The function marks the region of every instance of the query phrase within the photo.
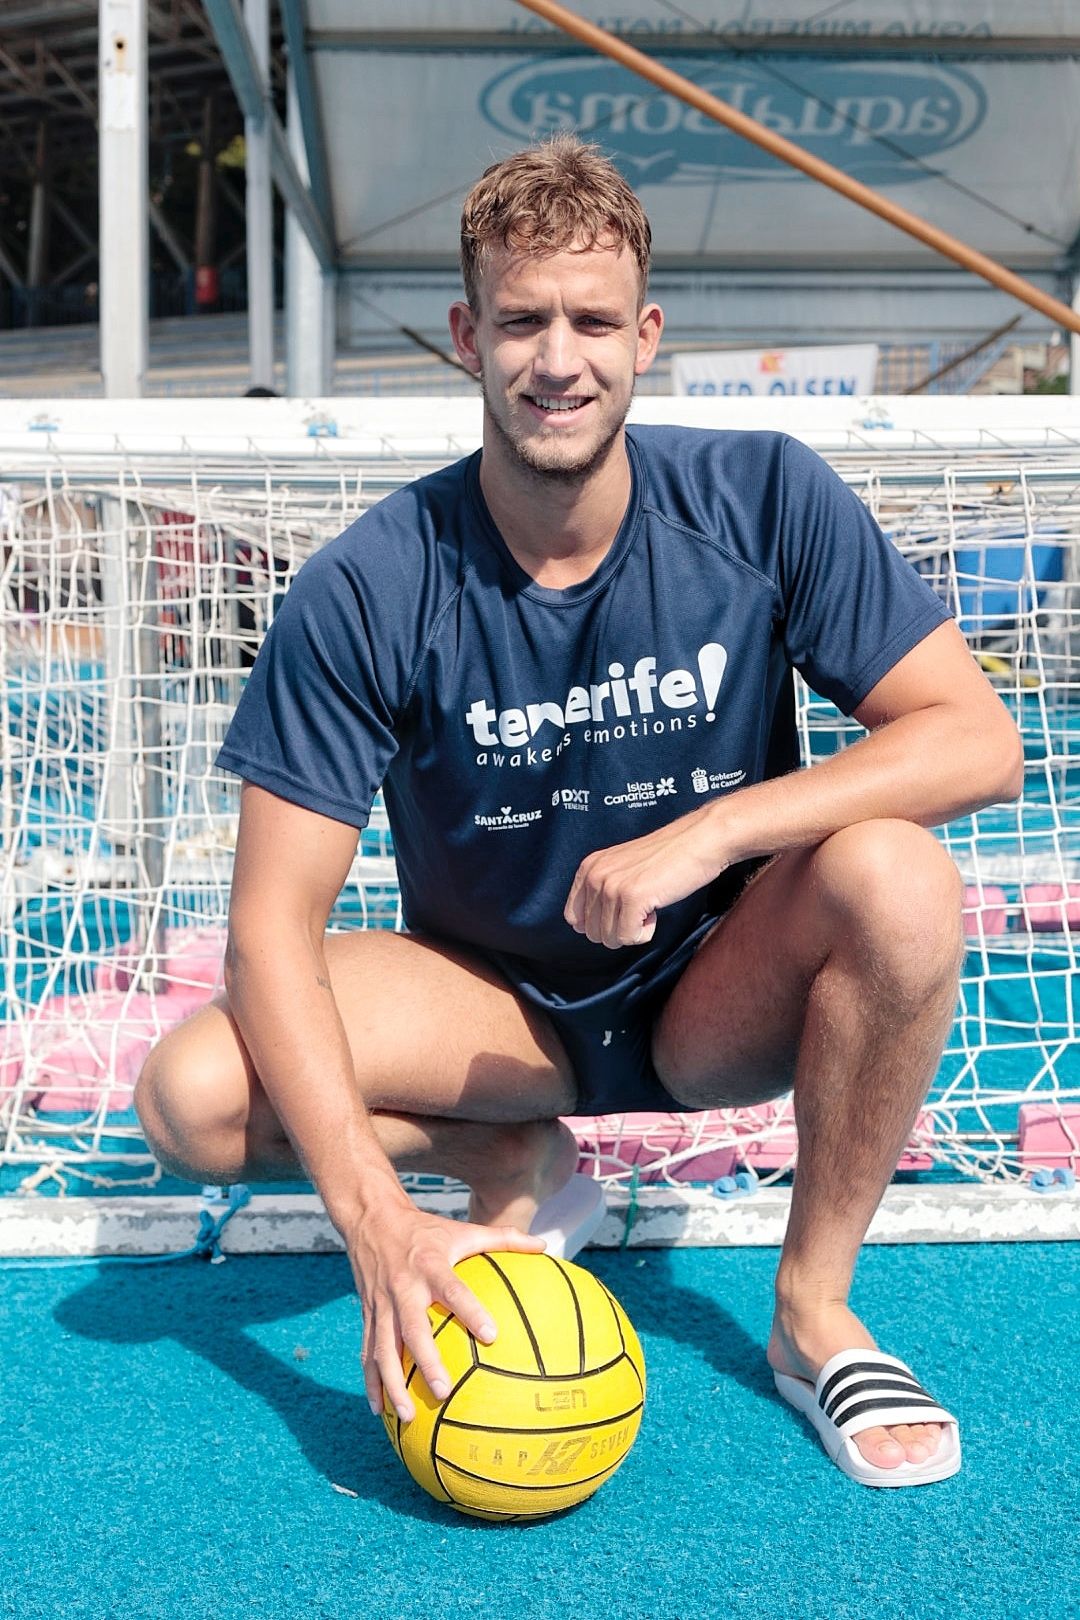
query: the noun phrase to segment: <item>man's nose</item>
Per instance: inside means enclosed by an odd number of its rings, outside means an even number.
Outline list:
[[[537,365],[542,374],[554,380],[568,380],[578,375],[581,368],[580,354],[573,325],[568,319],[553,320],[544,328],[537,353]]]

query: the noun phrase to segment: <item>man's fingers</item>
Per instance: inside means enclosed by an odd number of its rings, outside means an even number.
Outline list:
[[[495,1249],[543,1253],[545,1241],[511,1226],[491,1227],[468,1223],[439,1222],[451,1241],[440,1257],[430,1253],[414,1272],[412,1282],[399,1289],[376,1290],[374,1297],[365,1297],[362,1361],[366,1394],[374,1413],[383,1411],[383,1395],[403,1422],[413,1421],[416,1407],[407,1387],[402,1364],[403,1347],[407,1349],[435,1399],[442,1401],[450,1394],[451,1383],[435,1339],[427,1307],[435,1301],[445,1306],[477,1340],[488,1344],[495,1338],[496,1326],[487,1308],[451,1267],[465,1258]]]
[[[603,875],[604,857],[610,852],[599,852],[583,862],[575,876],[564,911],[565,920],[579,933],[584,933],[589,940],[610,949],[649,942],[655,931],[656,911],[631,890],[629,878],[611,873]]]
[[[430,1320],[426,1310],[402,1315],[402,1329],[404,1341],[433,1396],[438,1400],[443,1400],[450,1393],[451,1382],[434,1341]]]
[[[521,1252],[544,1252],[545,1240],[533,1234],[508,1225],[500,1228],[484,1228],[488,1232],[495,1232],[498,1236],[497,1248]]]
[[[415,1409],[406,1387],[401,1354],[401,1345],[393,1323],[393,1313],[388,1301],[376,1330],[373,1357],[375,1373],[390,1403],[403,1422],[411,1421],[415,1414]]]
[[[578,932],[585,932],[584,881],[584,865],[578,869],[573,881],[564,910],[564,917],[568,924]]]
[[[361,1361],[366,1395],[373,1414],[378,1417],[384,1411],[384,1394],[391,1404],[395,1404],[394,1396],[389,1385],[385,1382],[381,1372],[375,1340],[374,1323],[369,1330],[366,1324],[361,1355]],[[399,1396],[404,1393],[402,1386]]]
[[[485,1343],[490,1343],[496,1335],[496,1326],[489,1311],[461,1279],[452,1272],[440,1290],[440,1297],[448,1309],[474,1337]]]
[[[461,1243],[452,1255],[452,1264],[479,1254],[500,1250],[541,1254],[547,1248],[544,1239],[509,1225],[494,1227],[470,1223],[461,1225]],[[474,1337],[485,1343],[491,1343],[496,1335],[496,1325],[488,1310],[456,1273],[451,1272],[439,1296],[442,1301]]]
[[[373,1415],[379,1416],[384,1409],[383,1386],[373,1352],[369,1355],[365,1347],[361,1357],[364,1383],[366,1396]]]

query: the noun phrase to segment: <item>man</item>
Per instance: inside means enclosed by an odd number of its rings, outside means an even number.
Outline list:
[[[846,1303],[856,1255],[937,1065],[953,1015],[962,947],[958,874],[927,827],[1019,790],[1019,736],[940,603],[883,539],[861,504],[814,454],[784,436],[624,428],[635,381],[656,355],[663,314],[646,296],[650,228],[633,193],[595,149],[561,136],[492,167],[466,199],[461,236],[466,297],[449,312],[458,357],[484,384],[483,452],[384,500],[300,571],[258,658],[220,759],[244,778],[223,999],[169,1035],[149,1058],[136,1098],[147,1136],[166,1168],[212,1183],[310,1175],[347,1246],[364,1311],[364,1372],[370,1404],[413,1415],[398,1356],[404,1341],[437,1397],[448,1387],[425,1311],[438,1298],[483,1340],[493,1329],[451,1265],[484,1248],[576,1247],[589,1228],[565,1113],[752,1105],[793,1088],[801,1149],[767,1355],[782,1393],[810,1417],[844,1470],[870,1484],[918,1483],[956,1470],[956,1424],[874,1340]],[[375,792],[384,779],[409,933],[323,936]],[[799,772],[791,668],[867,727],[865,740]],[[401,1190],[396,1170],[445,1171],[471,1186],[470,1224],[421,1213]]]

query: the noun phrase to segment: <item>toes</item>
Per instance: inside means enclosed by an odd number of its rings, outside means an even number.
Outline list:
[[[936,1451],[940,1443],[942,1427],[939,1423],[870,1428],[853,1437],[853,1442],[867,1461],[881,1468],[894,1468],[906,1461],[915,1464],[926,1462]]]
[[[884,1468],[894,1468],[901,1465],[905,1460],[905,1446],[885,1427],[874,1427],[866,1430],[852,1437],[853,1442],[866,1461],[876,1466]]]
[[[941,1440],[942,1428],[940,1424],[911,1425],[911,1438],[907,1448],[909,1459],[914,1462],[925,1461],[937,1451]]]
[[[926,1461],[930,1454],[930,1450],[924,1442],[922,1436],[923,1425],[894,1425],[888,1430],[903,1449],[905,1460],[916,1464]]]

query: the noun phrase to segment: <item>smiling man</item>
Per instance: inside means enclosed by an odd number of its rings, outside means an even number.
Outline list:
[[[598,150],[561,136],[493,166],[466,198],[461,229],[465,297],[449,313],[457,354],[484,385],[483,451],[384,500],[301,569],[261,649],[220,758],[244,779],[223,998],[169,1035],[150,1056],[136,1094],[144,1129],[165,1167],[202,1182],[311,1176],[346,1244],[364,1309],[364,1374],[371,1405],[413,1414],[398,1355],[406,1342],[436,1396],[449,1387],[425,1311],[440,1299],[482,1339],[493,1329],[451,1266],[470,1253],[501,1247],[575,1252],[602,1211],[598,1187],[579,1176],[565,1114],[750,1105],[794,1089],[800,1155],[767,1355],[781,1393],[809,1417],[844,1472],[871,1485],[918,1484],[954,1473],[961,1457],[956,1424],[847,1306],[856,1255],[937,1065],[954,1010],[962,948],[959,877],[928,827],[1018,791],[1023,762],[1016,730],[939,601],[885,540],[862,505],[816,455],[784,435],[625,427],[635,380],[654,360],[664,321],[647,294],[650,229],[636,197]],[[392,822],[407,932],[326,937],[326,924],[380,784]],[[858,745],[799,771],[793,670],[868,728]],[[416,1209],[395,1171],[444,1171],[472,1187],[471,1221],[457,1224]]]

